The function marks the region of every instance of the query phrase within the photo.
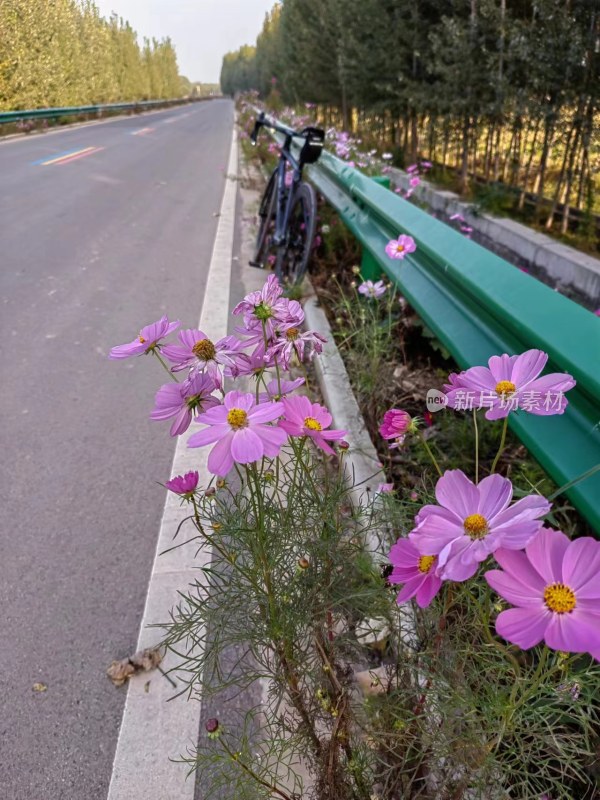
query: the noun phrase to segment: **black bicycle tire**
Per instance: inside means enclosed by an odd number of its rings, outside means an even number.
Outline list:
[[[311,255],[316,231],[317,204],[315,191],[311,185],[301,181],[295,191],[289,220],[294,220],[294,212],[298,204],[304,202],[308,206],[306,215],[303,253],[300,261],[291,272],[287,263],[288,254],[291,244],[291,231],[287,231],[286,242],[278,248],[275,271],[280,282],[295,284],[300,283],[306,273]]]
[[[268,182],[262,197],[258,215],[260,222],[256,241],[254,262],[262,264],[263,268],[267,265],[263,262],[263,252],[265,248],[266,238],[267,233],[271,219],[275,216],[275,209],[277,178],[277,168],[271,175]]]

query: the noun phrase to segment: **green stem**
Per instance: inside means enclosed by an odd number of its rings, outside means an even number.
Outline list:
[[[418,430],[418,435],[422,444],[426,451],[440,477],[443,475],[442,471],[434,455],[425,438],[420,430]]]
[[[499,460],[503,452],[505,444],[508,425],[508,416],[504,418],[504,420],[500,443],[497,453],[492,464],[491,471],[490,475],[494,473]]]
[[[590,477],[600,470],[600,464],[596,464],[595,466],[585,472],[562,486],[553,493],[547,498],[550,502],[562,493],[578,483]]]
[[[161,356],[156,348],[152,352],[156,357],[167,372],[173,381],[178,382],[177,377],[173,374],[168,366],[164,360]]]
[[[287,794],[275,785],[269,783],[258,775],[248,766],[241,761],[237,755],[228,746],[222,738],[219,739],[221,745],[235,763],[239,765],[242,770],[251,777],[259,784],[267,789],[272,793],[277,795],[284,800],[292,800],[291,796]]]

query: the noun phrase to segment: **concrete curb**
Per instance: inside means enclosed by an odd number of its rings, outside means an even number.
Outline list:
[[[171,760],[195,750],[198,741],[201,703],[188,698],[184,685],[175,673],[176,689],[158,673],[152,673],[151,679],[143,673],[130,679],[125,707],[114,760],[108,800],[138,800],[155,797],[164,800],[193,800],[195,791],[194,778],[187,779],[187,771],[184,766]],[[169,622],[171,609],[180,601],[179,592],[197,580],[200,568],[211,561],[211,553],[205,549],[196,554],[194,547],[179,547],[163,557],[159,554],[173,545],[173,536],[179,523],[189,512],[174,494],[168,493],[166,500],[138,643],[138,649],[156,645],[161,639],[160,631],[148,627]],[[227,180],[224,192],[199,326],[214,341],[227,335],[237,189],[237,181]],[[186,441],[195,430],[191,429],[178,439],[172,470],[172,475],[198,469],[200,476],[200,484],[206,486],[211,477],[206,465],[208,449],[188,450]],[[227,174],[236,174],[238,161],[237,130],[234,126]],[[179,660],[169,652],[163,665],[165,670],[176,669]],[[174,698],[180,691],[185,694]]]
[[[512,255],[520,260],[519,266],[530,266],[538,273],[546,276],[554,286],[568,294],[570,290],[593,305],[600,303],[600,260],[566,245],[549,236],[511,219],[472,213],[473,204],[464,202],[454,192],[439,190],[425,180],[413,191],[416,197],[434,211],[448,218],[454,214],[461,214],[482,240],[484,246],[504,257]],[[393,184],[405,190],[409,189],[410,175],[392,167],[388,172]]]

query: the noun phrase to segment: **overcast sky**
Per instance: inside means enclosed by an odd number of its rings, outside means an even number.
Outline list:
[[[218,82],[223,54],[236,49],[243,44],[254,44],[263,22],[265,13],[274,5],[274,0],[94,0],[103,16],[108,17],[112,11],[129,21],[141,40],[143,36],[161,38],[170,36],[176,48],[180,73],[193,81]]]

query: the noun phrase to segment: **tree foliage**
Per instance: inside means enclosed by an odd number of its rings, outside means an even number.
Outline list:
[[[63,106],[178,97],[183,93],[173,43],[167,38],[160,41],[146,39],[141,48],[135,32],[128,23],[114,14],[108,20],[102,17],[92,0],[0,0],[0,110],[8,110],[41,107]]]
[[[225,57],[223,91],[229,95],[252,87],[267,97],[275,83],[286,103],[317,102],[325,122],[342,124],[346,129],[358,128],[397,146],[399,161],[425,155],[439,163],[459,167],[463,186],[472,172],[527,188],[552,198],[551,218],[559,202],[587,205],[600,159],[600,142],[598,120],[600,92],[600,9],[597,0],[346,0],[283,0],[267,15],[255,48],[246,47]]]

